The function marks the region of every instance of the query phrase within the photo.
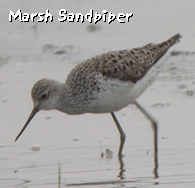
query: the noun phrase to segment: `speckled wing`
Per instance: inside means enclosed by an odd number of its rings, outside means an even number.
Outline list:
[[[95,65],[95,69],[97,72],[101,72],[104,76],[111,78],[116,78],[123,81],[130,81],[134,83],[135,83],[142,78],[153,65],[165,54],[170,47],[178,41],[181,36],[178,34],[172,37],[168,40],[159,44],[155,45],[151,43],[139,48],[135,48],[130,50],[125,50],[110,52],[101,55],[96,57],[93,61]]]
[[[66,81],[66,85],[71,85],[71,88],[74,88],[78,86],[83,86],[83,88],[87,86],[93,87],[96,83],[94,75],[98,73],[102,74],[105,78],[116,79],[123,81],[129,81],[135,83],[142,78],[153,65],[166,53],[169,48],[177,42],[182,37],[178,34],[172,37],[166,41],[156,45],[151,43],[139,48],[135,48],[130,50],[125,50],[109,52],[95,57],[87,60],[84,62],[76,66],[70,73]]]

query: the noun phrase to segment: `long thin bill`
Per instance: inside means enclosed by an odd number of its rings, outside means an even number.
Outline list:
[[[15,143],[22,134],[27,127],[30,122],[34,116],[35,116],[38,111],[38,110],[39,109],[34,107],[28,119],[20,132],[16,138],[15,141]]]

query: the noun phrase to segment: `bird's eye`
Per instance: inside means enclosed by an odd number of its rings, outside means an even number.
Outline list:
[[[41,99],[46,99],[47,98],[47,94],[43,94],[41,97]]]

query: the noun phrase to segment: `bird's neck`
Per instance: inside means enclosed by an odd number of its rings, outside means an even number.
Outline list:
[[[58,106],[57,110],[58,110],[64,113],[71,114],[78,114],[87,113],[83,111],[82,106],[83,106],[81,100],[79,103],[79,99],[77,95],[65,84],[61,84],[61,87],[59,93]]]

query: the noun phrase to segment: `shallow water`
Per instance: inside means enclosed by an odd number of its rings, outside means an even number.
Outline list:
[[[190,187],[194,185],[195,181],[194,165],[195,165],[194,155],[195,139],[194,137],[195,129],[194,125],[195,119],[194,115],[195,111],[193,102],[195,95],[186,95],[186,91],[195,91],[193,70],[194,66],[191,62],[195,56],[185,57],[185,61],[189,68],[183,69],[180,62],[183,57],[170,57],[174,65],[167,65],[163,68],[169,70],[171,66],[177,66],[177,72],[173,74],[163,70],[156,82],[142,95],[138,101],[146,109],[159,121],[159,166],[158,170],[159,178],[155,179],[153,172],[154,165],[153,158],[153,136],[151,126],[149,122],[136,107],[131,105],[116,113],[116,115],[126,134],[127,138],[124,149],[123,166],[122,170],[117,155],[119,144],[119,135],[110,114],[95,115],[91,114],[74,116],[70,116],[54,111],[41,112],[35,116],[27,129],[18,141],[14,144],[14,140],[23,125],[31,110],[32,106],[29,95],[32,84],[28,85],[30,75],[38,68],[32,63],[27,63],[17,66],[11,62],[5,65],[0,69],[2,77],[1,92],[1,124],[2,128],[1,135],[1,145],[0,149],[1,153],[0,181],[1,187],[58,187],[58,162],[60,162],[61,173],[61,186],[82,187],[152,187],[158,185],[158,187]],[[66,66],[60,63],[52,66],[52,71],[44,68],[44,64],[39,68],[39,72],[50,74],[56,70]],[[105,156],[101,159],[101,152],[105,152],[108,147],[113,152],[113,156],[109,158]],[[17,74],[17,79],[10,76],[9,75]],[[37,146],[41,150],[36,152]],[[24,90],[30,91],[27,93],[23,93]],[[178,81],[178,75],[182,76]],[[27,79],[22,80],[23,76]]]
[[[90,187],[107,188],[152,187],[156,186],[164,188],[195,187],[194,154],[195,145],[195,110],[194,106],[195,96],[195,87],[194,24],[190,21],[195,19],[194,8],[194,1],[183,2],[179,0],[167,2],[147,1],[119,1],[92,1],[56,1],[54,5],[52,0],[42,1],[41,5],[32,1],[26,2],[19,0],[14,2],[2,1],[0,6],[1,14],[0,21],[1,25],[0,32],[2,36],[0,46],[0,168],[0,188],[19,187],[54,188],[58,187],[59,169],[60,162],[61,187]],[[32,102],[30,98],[30,91],[35,82],[42,78],[52,78],[63,82],[72,68],[83,60],[110,50],[125,49],[140,46],[150,42],[160,42],[179,32],[184,36],[175,48],[175,53],[168,60],[154,84],[139,98],[139,102],[159,123],[159,158],[158,178],[154,178],[153,134],[150,123],[140,111],[134,106],[129,106],[115,113],[127,136],[123,152],[125,156],[119,162],[117,155],[119,144],[119,134],[110,114],[95,115],[91,114],[71,116],[54,111],[41,112],[37,114],[19,140],[14,144],[14,140],[24,124],[32,109]],[[61,8],[65,8],[70,12],[78,12],[87,13],[92,8],[99,13],[104,9],[115,13],[124,12],[133,12],[134,16],[128,24],[120,24],[116,22],[112,24],[102,23],[97,24],[97,31],[89,30],[90,23],[60,23],[56,20],[58,12]],[[20,8],[24,12],[44,12],[48,7],[56,19],[51,23],[22,23],[18,20],[10,23],[8,17],[9,10],[16,11]],[[113,155],[101,158],[101,153],[107,149],[111,150]]]

